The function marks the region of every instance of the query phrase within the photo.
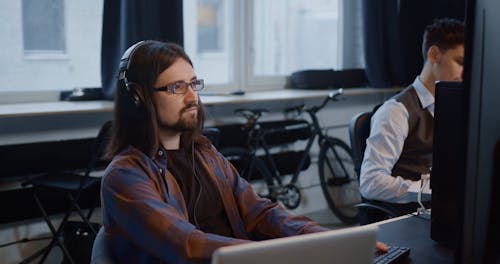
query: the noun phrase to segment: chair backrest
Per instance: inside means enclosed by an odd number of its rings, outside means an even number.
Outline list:
[[[363,159],[364,153],[366,146],[366,140],[369,136],[370,132],[370,127],[372,112],[370,111],[360,113],[353,117],[350,123],[349,130],[350,139],[354,164],[357,175],[360,175],[360,170]]]
[[[356,172],[358,176],[358,180],[359,182],[360,171],[366,146],[366,139],[370,136],[371,120],[373,113],[381,106],[380,104],[375,107],[373,111],[362,112],[353,117],[350,122],[349,131],[353,160]],[[394,217],[397,215],[383,206],[383,203],[376,203],[363,197],[363,203],[356,205],[357,208],[361,209],[359,218],[362,225],[371,223]]]
[[[95,140],[92,151],[92,156],[89,162],[86,173],[88,174],[92,171],[100,168],[104,168],[110,161],[105,159],[104,158],[105,151],[110,139],[112,126],[113,124],[111,120],[104,123],[101,127]]]
[[[209,139],[216,148],[219,146],[220,138],[220,131],[218,128],[214,127],[207,127],[203,128],[202,134]]]
[[[101,226],[95,238],[92,249],[91,262],[91,264],[107,264],[118,263],[113,255],[108,241],[106,240],[103,226]]]

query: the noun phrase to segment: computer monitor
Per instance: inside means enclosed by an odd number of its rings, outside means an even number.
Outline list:
[[[463,233],[461,243],[461,258],[457,261],[465,263],[499,263],[500,239],[498,232],[500,223],[498,219],[500,192],[498,181],[498,170],[493,169],[498,165],[498,147],[500,136],[500,73],[499,69],[500,57],[500,0],[469,0],[467,4],[466,17],[466,31],[464,77],[465,96],[468,100],[467,108],[467,137],[464,203],[463,204]]]
[[[435,134],[433,159],[432,192],[432,210],[431,237],[438,241],[450,243],[455,249],[455,263],[500,263],[500,238],[499,203],[500,197],[499,173],[500,153],[500,76],[499,72],[500,54],[500,15],[500,0],[468,0],[466,12],[464,73],[463,90],[453,89],[453,84],[441,83],[441,89],[436,88]],[[451,113],[449,108],[445,108],[446,103],[457,112]]]
[[[464,89],[461,82],[445,82],[441,81],[436,83],[435,96],[434,130],[433,149],[433,165],[431,175],[432,202],[431,225],[431,238],[436,241],[441,242],[455,249],[459,249],[462,234],[461,230],[463,217],[462,216],[463,211],[464,193],[467,129],[466,117],[467,113],[466,109],[467,101],[464,95]]]

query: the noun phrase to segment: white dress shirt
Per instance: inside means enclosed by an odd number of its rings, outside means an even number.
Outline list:
[[[408,126],[409,113],[404,105],[394,99],[390,99],[381,106],[372,117],[370,135],[366,142],[367,146],[365,152],[360,174],[360,191],[364,198],[395,203],[417,202],[417,195],[414,191],[420,189],[421,181],[404,180],[400,175],[395,177],[391,175],[392,170],[401,155],[404,143],[408,135],[409,125]],[[415,89],[423,109],[427,109],[433,117],[434,115],[434,97],[424,86],[418,76],[412,85]],[[429,194],[421,199],[424,200],[430,200]]]

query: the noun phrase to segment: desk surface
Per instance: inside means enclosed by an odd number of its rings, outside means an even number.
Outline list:
[[[430,238],[430,216],[403,216],[391,219],[382,222],[371,224],[379,226],[378,240],[389,245],[411,247],[410,257],[404,263],[453,263],[454,257],[454,251],[437,243]]]

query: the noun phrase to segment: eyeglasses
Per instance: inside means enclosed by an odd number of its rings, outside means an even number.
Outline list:
[[[169,85],[167,85],[163,87],[154,88],[152,89],[156,92],[162,91],[169,92],[173,94],[184,94],[188,92],[189,87],[190,87],[195,91],[199,91],[203,89],[204,87],[204,80],[202,79],[196,79],[188,83],[183,81],[179,81]]]

